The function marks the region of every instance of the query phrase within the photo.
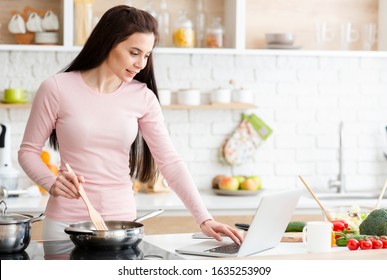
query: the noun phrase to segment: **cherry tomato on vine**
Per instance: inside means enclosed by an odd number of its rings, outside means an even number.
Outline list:
[[[383,243],[382,241],[377,239],[373,239],[372,242],[372,249],[379,249],[383,248]]]
[[[361,240],[360,243],[360,249],[365,250],[372,249],[372,241],[370,240]]]
[[[347,243],[347,248],[350,250],[358,250],[358,249],[360,245],[359,241],[354,238],[352,238],[348,240]]]
[[[380,236],[380,240],[381,240],[383,244],[383,248],[387,248],[387,236],[383,235],[384,236]]]

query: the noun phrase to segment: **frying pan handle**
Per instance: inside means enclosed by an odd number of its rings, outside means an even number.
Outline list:
[[[64,229],[65,233],[72,235],[82,235],[87,234],[92,235],[93,233],[93,231],[92,230],[78,229],[72,227],[68,227]]]
[[[162,209],[158,209],[158,210],[148,213],[140,217],[135,219],[134,222],[139,222],[149,218],[157,216],[164,212],[164,210]]]

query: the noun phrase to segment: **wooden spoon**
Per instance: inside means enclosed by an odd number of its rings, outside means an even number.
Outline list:
[[[299,177],[305,186],[316,201],[317,202],[324,213],[327,219],[327,220],[331,222],[334,219],[331,216],[319,200],[313,191],[308,185],[305,181],[302,176],[299,175]]]
[[[383,187],[378,199],[375,209],[379,209],[380,207],[380,203],[383,197],[387,187],[387,178],[386,180]]]

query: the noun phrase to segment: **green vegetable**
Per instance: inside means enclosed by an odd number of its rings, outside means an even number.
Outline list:
[[[286,232],[302,232],[304,227],[306,224],[305,222],[299,221],[291,221],[293,222],[289,222],[287,227],[285,231]]]
[[[376,209],[372,211],[360,225],[359,228],[360,234],[375,235],[379,236],[386,235],[387,235],[387,209]]]
[[[371,237],[371,235],[354,235],[348,234],[350,235],[347,235],[340,237],[336,239],[336,245],[339,246],[345,246],[347,245],[347,241],[352,238],[358,240],[359,242],[359,240]]]

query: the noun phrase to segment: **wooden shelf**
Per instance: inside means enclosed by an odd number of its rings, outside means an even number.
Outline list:
[[[14,104],[0,103],[0,109],[26,109],[31,107],[31,104],[30,103],[20,104]]]
[[[178,105],[176,104],[172,105],[162,106],[162,109],[169,110],[214,110],[221,109],[238,110],[253,109],[257,107],[253,104],[243,103],[215,103],[217,104],[212,104],[192,105]]]

